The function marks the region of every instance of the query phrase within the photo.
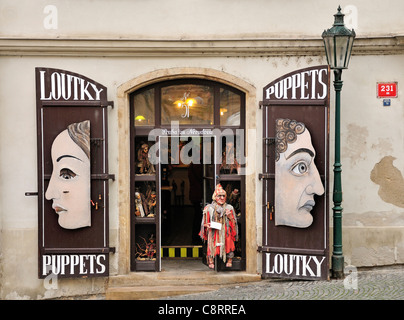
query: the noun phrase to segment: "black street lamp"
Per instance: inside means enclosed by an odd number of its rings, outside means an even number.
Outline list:
[[[354,39],[356,34],[353,29],[351,30],[347,29],[344,24],[344,15],[341,11],[341,7],[339,5],[338,12],[334,15],[335,19],[333,26],[329,29],[324,31],[322,35],[324,42],[327,61],[330,67],[334,72],[335,104],[335,152],[334,171],[333,200],[334,205],[333,210],[333,242],[332,265],[332,277],[339,279],[344,277],[344,258],[342,248],[342,191],[341,174],[342,172],[340,158],[340,94],[343,83],[341,79],[342,70],[348,68],[350,58]]]

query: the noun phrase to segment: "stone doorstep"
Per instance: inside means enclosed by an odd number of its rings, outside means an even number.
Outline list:
[[[170,296],[206,292],[216,290],[223,286],[236,285],[241,283],[256,282],[261,280],[260,274],[249,274],[241,272],[224,272],[220,273],[212,272],[192,272],[184,274],[171,272],[134,272],[127,275],[113,276],[109,278],[108,287],[106,291],[106,300],[133,300],[142,299],[140,300],[155,299]]]
[[[204,286],[178,285],[173,286],[142,286],[120,287],[112,287],[107,289],[105,296],[106,300],[150,300],[163,298],[171,296],[180,295],[199,293],[207,292],[216,290],[220,288],[220,285]]]
[[[217,273],[213,271],[207,272],[192,272],[188,273],[174,272],[132,272],[127,275],[109,276],[108,287],[121,287],[144,286],[179,285],[177,284],[196,285],[219,285],[252,282],[260,281],[262,277],[258,274],[251,274],[243,272],[225,272]]]

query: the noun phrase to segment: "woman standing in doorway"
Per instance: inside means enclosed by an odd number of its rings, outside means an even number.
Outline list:
[[[235,243],[238,239],[238,231],[236,215],[233,207],[226,203],[226,192],[219,183],[218,183],[212,197],[213,201],[204,208],[201,226],[201,230],[199,234],[203,241],[207,241],[207,259],[209,268],[214,269],[214,257],[218,256],[226,263],[226,267],[232,267],[232,260],[234,256],[235,247]]]

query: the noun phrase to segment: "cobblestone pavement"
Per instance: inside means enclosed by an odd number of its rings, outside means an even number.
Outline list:
[[[366,270],[361,270],[351,273],[344,279],[339,280],[321,281],[280,280],[270,279],[252,283],[221,288],[215,291],[204,293],[176,296],[167,298],[167,300],[273,300],[404,300],[404,266],[396,266],[392,267],[374,268]]]

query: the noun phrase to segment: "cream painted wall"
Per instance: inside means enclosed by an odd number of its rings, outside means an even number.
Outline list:
[[[220,1],[210,0],[156,0],[152,1],[136,0],[124,0],[114,1],[113,7],[109,1],[80,1],[82,2],[56,0],[51,2],[43,0],[39,1],[21,0],[17,4],[12,0],[1,0],[0,5],[0,36],[6,37],[73,38],[189,39],[256,38],[293,38],[300,37],[317,38],[321,36],[322,30],[331,26],[338,5],[347,10],[347,22],[358,24],[357,31],[364,35],[371,36],[402,34],[404,29],[404,22],[402,18],[404,3],[398,0],[390,1],[370,1],[362,0],[340,1],[334,0],[330,1],[312,0],[305,1],[293,0],[287,1],[263,0],[242,1],[224,0]],[[43,21],[51,12],[43,10],[50,4],[56,7],[58,14],[58,29],[44,29]]]
[[[394,164],[404,175],[404,152],[403,148],[404,134],[404,127],[402,123],[404,115],[404,99],[401,93],[400,84],[404,83],[404,73],[400,71],[404,65],[404,55],[390,56],[353,57],[349,70],[343,72],[344,87],[342,93],[342,146],[344,183],[346,187],[344,193],[345,213],[360,213],[388,211],[399,211],[404,212],[404,208],[398,208],[381,200],[378,194],[378,185],[370,181],[370,173],[375,165],[385,156],[392,156],[396,158]],[[399,85],[399,98],[391,98],[391,107],[383,107],[382,99],[376,97],[376,82],[398,81]],[[351,183],[354,181],[362,181],[362,183]]]

